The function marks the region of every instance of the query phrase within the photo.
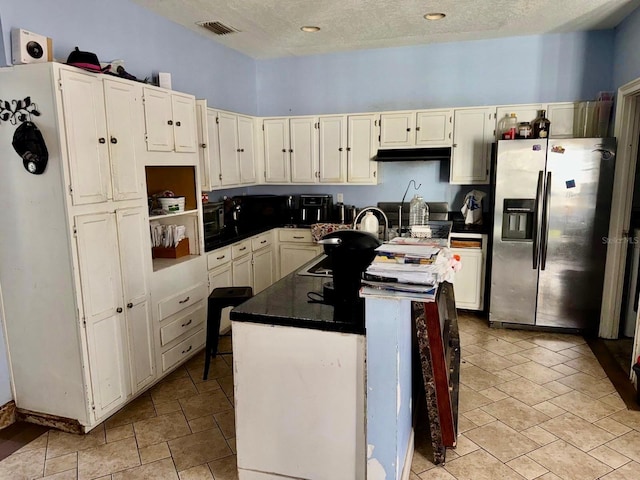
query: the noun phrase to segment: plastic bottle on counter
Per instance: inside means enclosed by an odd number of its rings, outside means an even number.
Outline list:
[[[372,234],[377,237],[379,232],[379,223],[377,217],[371,211],[367,211],[364,217],[361,221],[360,228],[361,230]]]
[[[509,116],[505,116],[500,122],[500,128],[501,138],[505,140],[515,140],[518,132],[518,125],[517,116],[515,113],[511,113]]]
[[[422,196],[416,194],[413,198],[410,203],[409,222],[409,226],[418,225],[423,225],[427,222],[426,204],[424,201]]]

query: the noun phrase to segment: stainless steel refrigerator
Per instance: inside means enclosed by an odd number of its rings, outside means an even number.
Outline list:
[[[574,139],[499,140],[495,173],[495,198],[490,303],[490,322],[576,330],[596,330],[599,323],[613,180],[615,152],[615,139],[582,138]]]

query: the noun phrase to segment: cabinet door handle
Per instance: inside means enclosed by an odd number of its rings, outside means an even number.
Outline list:
[[[192,323],[192,319],[188,319],[190,320],[187,322],[182,324],[182,325],[180,326],[185,327],[191,324]]]
[[[347,147],[347,149],[346,149],[348,152],[351,151],[351,147]]]
[[[122,313],[123,311],[122,307],[118,307],[116,310],[117,313]]]
[[[201,148],[207,148],[207,144],[203,143],[201,144]]]
[[[187,349],[182,351],[182,354],[185,354],[192,350],[192,345],[190,345]]]
[[[293,149],[289,149],[289,152],[292,153],[293,153]]]
[[[416,131],[420,131],[420,127],[418,127],[420,126],[416,127]]]
[[[451,131],[448,135],[449,139],[453,138],[452,137],[452,135]]]
[[[171,126],[172,124],[173,126],[173,122],[172,120],[168,120],[167,123],[167,124]]]
[[[131,302],[127,303],[127,308],[129,308],[129,309],[133,308],[133,304],[134,303]]]
[[[117,144],[118,140],[117,142],[117,138],[113,137],[112,138],[111,136],[110,141],[112,144]]]
[[[238,152],[242,151],[238,148],[237,151]]]
[[[182,304],[188,302],[190,300],[190,296],[188,296],[183,300],[179,301],[179,304]]]
[[[105,138],[101,137],[100,137],[98,141],[99,141],[100,145],[101,144],[107,143],[106,142]]]
[[[454,143],[452,146],[454,148],[458,147],[456,146],[458,145]]]
[[[267,243],[267,240],[262,240],[260,243],[262,244]]]
[[[286,153],[287,150],[283,148],[282,151],[284,153]]]
[[[216,257],[217,261],[218,260],[224,259],[226,255],[224,255]]]
[[[411,128],[407,128],[406,131],[409,132],[411,131]]]
[[[343,148],[341,147],[340,146],[338,150],[341,152],[343,151]]]
[[[177,127],[181,126],[181,122],[179,121],[177,121],[176,124]]]
[[[240,152],[244,152],[244,151],[243,147],[241,150],[240,148]]]
[[[304,239],[304,237],[302,236],[293,236],[294,239]]]
[[[243,251],[247,249],[247,247],[243,247],[239,249],[239,251]]]

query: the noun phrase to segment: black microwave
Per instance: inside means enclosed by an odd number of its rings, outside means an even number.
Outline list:
[[[215,202],[211,203],[203,203],[203,232],[205,247],[205,251],[209,251],[214,249],[216,244],[221,238],[224,232],[225,223],[224,206],[224,202]]]

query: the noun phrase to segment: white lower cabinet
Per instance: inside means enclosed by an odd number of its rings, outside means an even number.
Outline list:
[[[456,272],[454,283],[456,307],[458,308],[472,310],[484,310],[484,298],[486,262],[486,247],[487,235],[481,235],[465,234],[462,237],[455,233],[455,239],[452,235],[452,240],[453,244],[451,250],[452,254],[459,255],[462,269]],[[456,238],[466,243],[466,248],[454,248]]]
[[[246,255],[232,261],[232,272],[233,286],[249,286],[253,288],[252,257],[249,251]]]
[[[240,480],[285,478],[308,479],[365,480],[366,445],[365,440],[365,363],[364,359],[365,337],[361,335],[233,321],[233,358],[236,411],[237,468]]]
[[[274,263],[274,248],[270,246],[259,250],[253,253],[253,285],[254,295],[260,292],[270,286],[274,283],[274,271],[273,267]]]
[[[314,242],[311,233],[310,229],[293,229],[285,228],[278,230],[279,248],[279,270],[280,278],[282,278],[298,269],[308,262],[322,253],[323,247]]]

